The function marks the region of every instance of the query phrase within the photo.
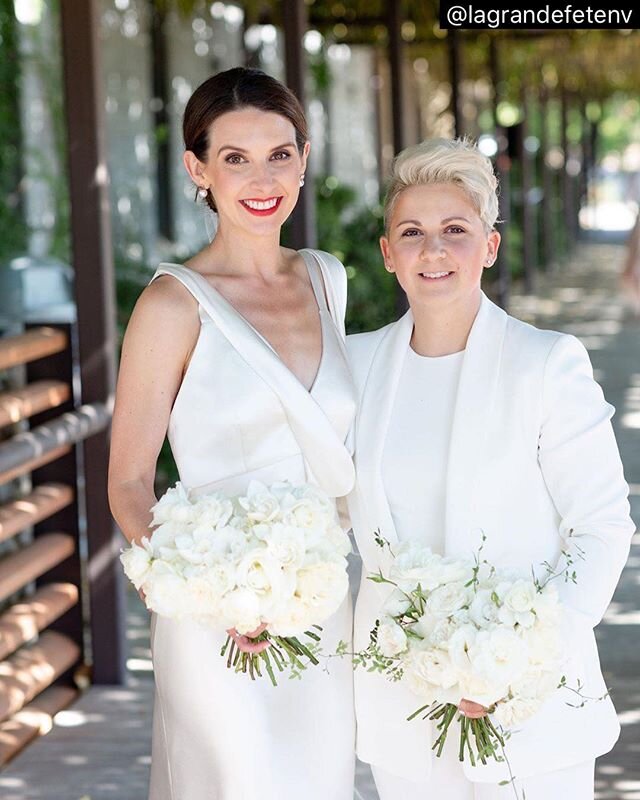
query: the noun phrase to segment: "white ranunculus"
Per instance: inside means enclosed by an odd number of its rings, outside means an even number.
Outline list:
[[[188,493],[182,484],[178,482],[175,487],[169,488],[151,509],[153,516],[152,524],[155,526],[171,521],[181,524],[192,522],[194,511],[194,507],[190,501]]]
[[[377,640],[380,651],[383,655],[390,658],[398,655],[407,649],[407,636],[401,627],[392,619],[387,618],[382,621],[378,629],[378,635]]]
[[[126,549],[121,551],[120,558],[126,574],[132,582],[136,589],[140,589],[148,575],[151,567],[151,560],[153,553],[148,537],[143,537],[140,545],[133,543]]]
[[[480,629],[497,622],[498,617],[498,606],[494,599],[494,592],[490,589],[481,588],[474,594],[470,605],[469,612],[470,618]]]
[[[453,582],[437,587],[429,596],[426,604],[429,611],[434,614],[439,615],[449,615],[462,609],[469,602],[470,590],[461,582]]]
[[[469,654],[473,669],[480,677],[490,682],[498,684],[508,683],[519,678],[526,669],[528,664],[528,648],[526,642],[516,633],[512,630],[503,626],[499,626],[493,629],[479,631]]]

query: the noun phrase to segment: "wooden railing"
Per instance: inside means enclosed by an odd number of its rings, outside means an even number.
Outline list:
[[[89,659],[84,649],[85,620],[81,600],[84,590],[82,547],[82,461],[77,445],[109,424],[109,414],[104,404],[98,403],[76,407],[74,387],[73,326],[37,327],[17,335],[0,338],[0,379],[4,371],[20,367],[27,379],[19,386],[0,391],[0,489],[4,498],[0,504],[0,767],[30,741],[51,728],[53,716],[75,698]]]

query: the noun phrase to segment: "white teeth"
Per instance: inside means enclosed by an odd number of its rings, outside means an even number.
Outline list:
[[[420,273],[422,277],[433,279],[444,277],[450,274],[448,271],[444,271],[446,272],[428,273]]]
[[[267,201],[244,200],[243,203],[252,209],[257,210],[265,210],[273,208],[278,203],[278,198],[274,198]]]

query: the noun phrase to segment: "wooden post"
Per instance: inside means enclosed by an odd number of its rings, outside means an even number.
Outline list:
[[[304,0],[283,0],[283,10],[285,49],[286,81],[288,86],[296,94],[304,108],[306,104],[306,92],[305,88],[306,70],[306,60],[303,44],[303,39],[307,29],[307,12]],[[299,199],[291,218],[291,246],[296,249],[316,246],[317,242],[315,203],[315,183],[309,162],[306,169],[305,185],[301,190]]]
[[[394,153],[397,154],[407,146],[405,122],[405,113],[407,108],[406,97],[406,89],[404,77],[404,47],[401,33],[402,23],[402,5],[400,0],[392,0],[386,4],[387,11],[388,54],[391,78],[390,82],[392,114],[392,125]],[[408,307],[408,301],[405,293],[400,284],[396,282],[396,311],[399,315],[404,314]]]
[[[507,309],[509,302],[511,279],[508,255],[509,237],[508,228],[511,221],[510,204],[510,160],[508,152],[508,140],[505,129],[499,123],[497,110],[500,99],[500,91],[501,75],[498,44],[496,37],[491,35],[489,53],[491,78],[494,90],[493,103],[494,128],[498,148],[495,161],[495,168],[499,183],[499,218],[504,224],[500,225],[501,243],[495,267],[497,271],[497,285],[496,298],[498,303],[502,308]]]
[[[447,38],[449,57],[451,89],[451,100],[450,104],[454,119],[454,136],[462,136],[464,133],[463,116],[461,106],[461,98],[459,88],[461,77],[461,48],[459,36],[455,29],[449,29],[447,33]]]
[[[569,106],[570,102],[568,92],[563,84],[561,90],[561,146],[563,151],[564,161],[562,173],[562,213],[566,238],[567,250],[572,249],[575,241],[575,207],[574,200],[573,179],[568,170],[569,154],[568,122]]]
[[[103,116],[102,78],[99,65],[99,12],[96,0],[80,3],[60,3],[66,120],[68,134],[71,231],[79,337],[79,369],[83,403],[112,402],[115,383],[115,358],[116,342],[114,280],[109,209],[108,178],[104,140],[105,123]],[[89,438],[82,448],[86,486],[86,510],[80,525],[86,525],[87,545],[87,568],[90,602],[93,679],[95,683],[119,684],[125,681],[124,619],[124,582],[118,555],[123,542],[112,521],[107,496],[108,430]]]
[[[543,189],[542,210],[542,227],[543,269],[548,270],[554,262],[556,257],[556,246],[554,240],[554,207],[555,203],[554,190],[555,181],[553,171],[546,161],[550,147],[549,128],[549,94],[547,89],[543,87],[540,94],[541,108],[540,160],[542,175]]]
[[[523,119],[520,127],[519,148],[519,153],[521,164],[521,184],[522,206],[523,240],[522,256],[523,262],[525,292],[531,294],[535,289],[535,249],[533,209],[531,203],[532,177],[532,158],[526,147],[526,142],[529,132],[530,99],[528,87],[525,82],[522,87],[521,96],[523,111]]]

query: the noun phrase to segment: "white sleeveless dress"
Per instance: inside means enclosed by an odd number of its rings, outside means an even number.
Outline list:
[[[274,688],[267,679],[253,681],[226,668],[219,651],[227,635],[187,622],[152,615],[151,644],[156,687],[149,800],[353,800],[355,732],[351,665],[349,657],[329,661],[329,674],[320,667],[308,669],[299,681],[285,678]],[[347,282],[342,265],[328,254],[302,250],[321,315],[323,348],[319,370],[309,392],[287,368],[262,336],[201,275],[181,265],[161,264],[154,276],[172,274],[198,299],[201,331],[170,415],[168,435],[182,483],[191,490],[243,492],[250,480],[314,482],[335,498],[350,492],[354,481],[353,465],[345,442],[355,411],[355,393],[344,351],[344,316]],[[353,628],[350,596],[335,615],[323,625],[323,648],[331,653],[340,639],[350,642]]]

